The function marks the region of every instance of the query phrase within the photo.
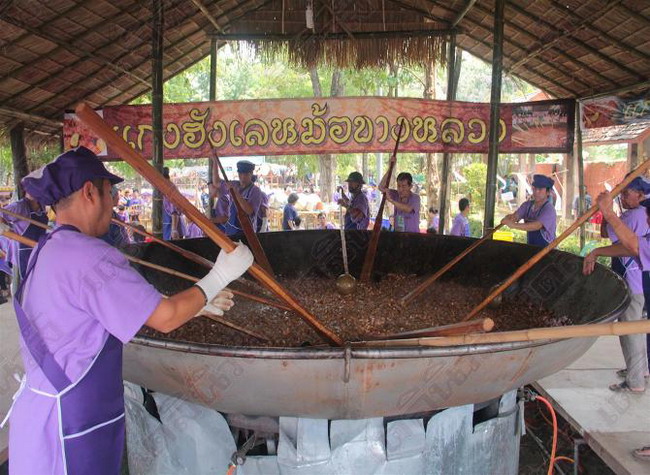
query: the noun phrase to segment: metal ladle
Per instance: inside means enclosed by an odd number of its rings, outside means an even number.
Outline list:
[[[336,280],[336,287],[338,292],[343,295],[348,295],[354,292],[356,285],[356,280],[349,272],[347,250],[345,232],[345,225],[343,217],[343,207],[339,206],[341,240],[344,269],[344,274],[341,274]]]

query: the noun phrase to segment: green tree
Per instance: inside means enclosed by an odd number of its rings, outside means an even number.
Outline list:
[[[481,162],[477,162],[463,167],[462,172],[463,175],[467,181],[462,188],[461,188],[472,204],[473,211],[480,210],[484,210],[485,202],[484,193],[485,195],[487,169],[487,165]]]

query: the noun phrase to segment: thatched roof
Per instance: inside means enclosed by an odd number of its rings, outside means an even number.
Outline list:
[[[458,32],[458,46],[487,61],[491,60],[494,3],[489,0],[364,0],[160,0],[165,9],[165,80],[193,65],[208,54],[212,34],[245,36],[259,43],[261,37],[274,40],[260,47],[268,52],[288,44],[292,60],[306,65],[315,60],[326,60],[351,66],[439,58],[452,29]],[[97,107],[126,103],[151,89],[151,31],[152,1],[106,0],[0,0],[0,127],[6,127],[23,120],[28,128],[41,133],[58,134],[63,112],[82,99]],[[504,68],[557,97],[581,97],[647,81],[650,77],[650,2],[635,0],[508,0],[505,10]],[[306,4],[313,4],[314,30],[306,28]]]
[[[650,125],[646,122],[621,125],[589,129],[583,131],[582,138],[583,145],[604,145],[630,143],[640,143],[650,137]]]

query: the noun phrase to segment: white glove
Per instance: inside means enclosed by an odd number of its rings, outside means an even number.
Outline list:
[[[240,242],[237,242],[235,250],[229,253],[222,250],[218,255],[216,262],[211,271],[203,278],[195,284],[202,289],[206,297],[206,302],[211,302],[217,295],[222,290],[232,281],[240,277],[253,263],[253,256],[249,248]]]
[[[4,222],[0,222],[0,234],[4,234],[5,232],[13,230],[11,226]]]
[[[219,316],[223,316],[225,311],[230,310],[234,304],[233,300],[232,300],[234,296],[233,293],[227,290],[223,290],[218,293],[216,297],[198,312],[197,316],[207,314],[213,314]]]

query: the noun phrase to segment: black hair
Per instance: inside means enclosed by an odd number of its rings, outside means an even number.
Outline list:
[[[469,205],[470,203],[468,199],[466,198],[461,198],[459,201],[459,208],[461,212],[465,210]]]
[[[398,174],[397,179],[398,182],[404,180],[408,181],[409,186],[412,185],[413,181],[412,175],[410,173],[406,172],[402,172]]]
[[[317,216],[317,218],[320,218],[321,216],[326,217],[325,213],[324,212],[320,212]]]
[[[428,211],[431,213],[436,214],[440,213],[439,212],[438,209],[434,208],[435,207],[430,207]]]
[[[163,170],[163,175],[166,179],[170,179],[170,172],[169,167],[164,167]]]
[[[299,196],[295,193],[291,193],[288,198],[288,203],[292,204],[297,202],[299,198]]]

